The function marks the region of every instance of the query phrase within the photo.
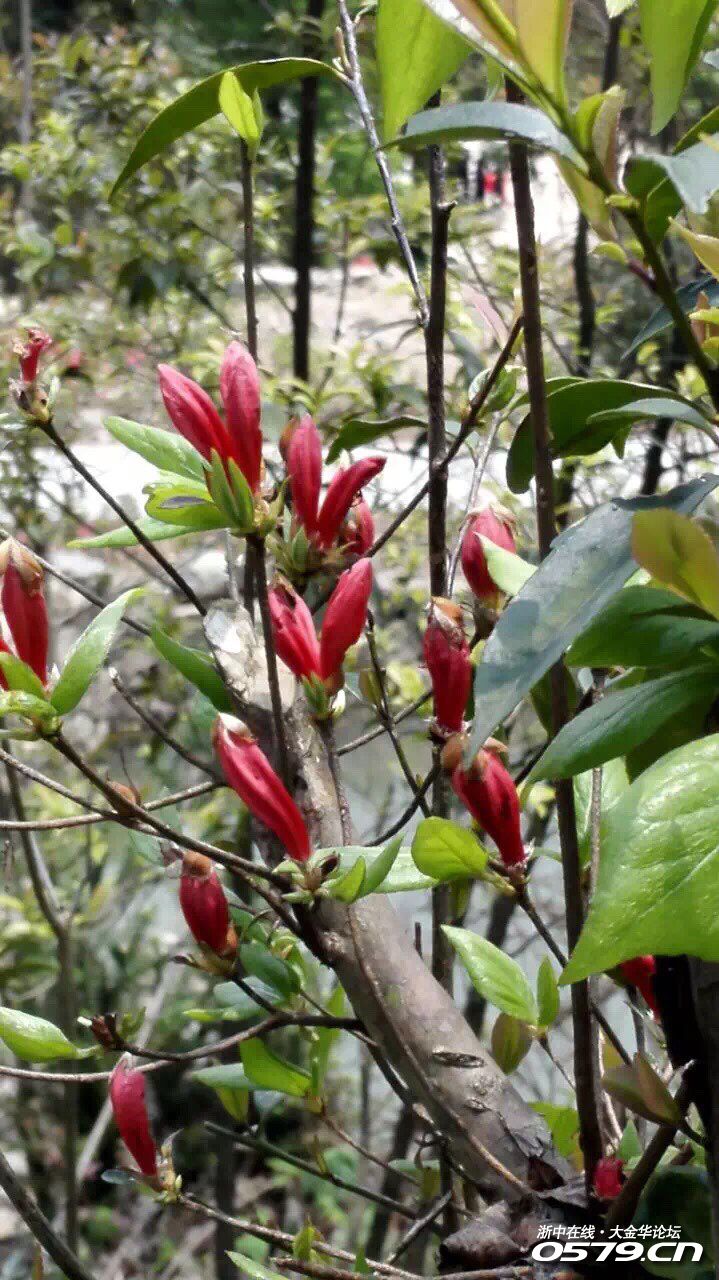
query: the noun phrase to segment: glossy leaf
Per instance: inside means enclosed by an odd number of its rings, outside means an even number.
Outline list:
[[[185,480],[175,482],[170,479],[156,482],[145,487],[145,492],[149,494],[146,506],[147,514],[157,520],[161,520],[168,524],[204,531],[226,527],[228,520],[210,499],[209,493],[204,484]]]
[[[632,551],[637,562],[658,581],[678,592],[683,597],[715,617],[719,617],[719,556],[710,537],[699,525],[679,513],[670,511],[649,511],[635,514],[632,536]]]
[[[252,96],[246,92],[237,76],[229,70],[221,77],[218,96],[219,106],[226,119],[245,143],[252,161],[256,156],[261,134],[260,122],[257,117]]]
[[[517,962],[482,936],[463,929],[450,926],[441,926],[467,972],[474,987],[487,1001],[508,1015],[530,1024],[538,1023],[538,1011],[534,995],[522,969]]]
[[[147,162],[163,152],[176,140],[219,113],[219,88],[225,71],[220,71],[195,85],[165,108],[151,121],[138,140],[114,185],[110,198]],[[250,93],[306,76],[326,76],[342,79],[331,65],[305,58],[285,58],[240,64],[226,69],[237,75],[246,92]]]
[[[205,474],[202,457],[192,445],[176,432],[140,424],[120,417],[109,417],[103,424],[114,438],[163,472],[203,482]]]
[[[41,681],[31,668],[14,654],[7,652],[0,652],[0,668],[10,690],[21,691],[43,701],[47,701],[49,696]]]
[[[62,1030],[47,1020],[16,1010],[5,1007],[0,1009],[0,1038],[15,1055],[22,1060],[34,1062],[47,1062],[59,1059],[79,1059],[94,1055],[97,1051],[95,1047],[88,1049],[81,1049],[71,1043]]]
[[[429,145],[474,140],[519,140],[536,149],[553,152],[568,159],[581,170],[583,162],[569,140],[554,124],[544,112],[535,107],[503,102],[466,102],[459,104],[431,108],[417,114],[409,121],[405,135],[396,143],[404,149],[416,149]]]
[[[124,593],[99,613],[73,645],[64,663],[60,676],[51,696],[52,705],[60,715],[66,715],[77,706],[107,658],[121,620],[127,606],[143,594],[144,588],[134,588]]]
[[[518,54],[516,30],[506,13],[506,5],[500,0],[423,0],[429,9],[471,43],[493,58],[503,67],[513,67],[518,60]]]
[[[87,549],[131,547],[137,545],[137,539],[130,529],[122,525],[120,528],[89,537],[71,540],[67,545],[72,548]],[[197,531],[197,527],[183,527],[146,516],[136,519],[135,524],[149,541],[156,542],[186,536]],[[216,518],[213,512],[209,528],[216,528]]]
[[[310,1083],[309,1074],[274,1053],[258,1038],[253,1038],[240,1044],[240,1053],[243,1066],[247,1075],[258,1087],[275,1091],[295,1097],[304,1097],[308,1091]]]
[[[429,817],[420,822],[413,839],[412,848],[412,858],[419,871],[439,882],[480,877],[486,869],[489,855],[471,832],[455,823],[439,817]]]
[[[702,645],[719,640],[719,624],[698,616],[671,592],[651,586],[629,586],[620,591],[586,631],[573,643],[566,655],[568,664],[580,667],[662,667],[679,663]]]
[[[491,1037],[491,1053],[500,1068],[505,1074],[511,1074],[519,1066],[531,1047],[533,1040],[526,1023],[501,1011],[493,1026]]]
[[[571,0],[515,0],[514,10],[518,38],[524,58],[542,86],[556,99],[562,100],[564,96],[564,61],[567,37],[572,8]]]
[[[254,941],[239,946],[239,958],[245,973],[258,979],[264,984],[286,999],[298,993],[301,987],[299,975],[293,967],[280,957],[275,955],[262,943]]]
[[[686,669],[637,685],[608,692],[598,701],[570,721],[552,741],[529,775],[528,782],[569,777],[597,767],[614,758],[628,754],[670,722],[687,714],[694,707],[709,706],[719,691],[719,666]]]
[[[485,645],[475,676],[474,697],[475,713],[470,752],[476,752],[496,728],[610,601],[636,568],[631,552],[631,531],[634,512],[667,506],[687,513],[693,511],[719,481],[709,475],[655,498],[619,499],[599,507],[554,542],[553,549],[505,611]]]
[[[603,820],[600,864],[596,889],[582,934],[560,981],[570,983],[642,954],[691,954],[708,961],[719,961],[719,736],[711,735],[670,752],[641,774]]]
[[[548,405],[553,457],[585,457],[597,452],[611,442],[619,434],[624,424],[612,420],[598,421],[596,416],[632,403],[642,397],[642,393],[655,399],[677,397],[658,388],[620,380],[602,379],[586,379],[559,388],[549,396]],[[533,477],[534,461],[531,419],[528,413],[514,435],[507,459],[507,483],[513,492],[522,493],[528,488]]]
[[[392,893],[422,890],[434,887],[436,881],[420,872],[413,861],[411,850],[408,846],[399,849],[393,860],[393,864],[388,874],[384,877],[379,891],[383,893]],[[383,856],[383,852],[373,847],[355,846],[347,846],[335,851],[340,853],[342,871],[348,870],[361,858],[364,862],[367,876],[372,877],[375,862]],[[328,849],[317,852],[328,853],[334,851]]]
[[[705,294],[711,307],[719,304],[719,283],[709,274],[679,288],[676,292],[676,297],[685,313],[689,314],[696,309],[698,298],[701,293]],[[625,353],[622,358],[626,359],[648,341],[657,336],[673,324],[673,318],[665,306],[661,305],[655,310]]]
[[[207,653],[181,644],[167,635],[155,625],[152,629],[152,641],[160,654],[207,698],[218,711],[224,712],[231,711],[234,705],[221,677]]]
[[[620,429],[633,423],[651,418],[664,418],[694,426],[698,429],[705,431],[710,423],[706,416],[692,405],[683,400],[664,396],[652,396],[634,401],[618,409],[604,411],[591,416],[588,421],[589,425],[598,428],[615,426]]]
[[[342,424],[331,444],[327,454],[327,462],[331,463],[336,461],[344,450],[350,451],[358,447],[366,446],[381,438],[408,427],[414,427],[426,432],[426,422],[419,417],[403,414],[390,419],[374,420],[353,418]]]
[[[376,46],[383,114],[383,130],[385,141],[393,138],[410,117],[424,105],[442,85],[454,75],[472,50],[467,42],[433,14],[420,0],[379,0],[376,19]]]
[[[648,54],[653,104],[652,117],[652,133],[658,133],[675,114],[685,86],[700,52],[702,40],[716,6],[716,0],[664,0],[660,5],[654,0],[639,0],[640,23],[642,39]]]
[[[480,535],[489,574],[492,580],[501,591],[510,596],[516,595],[536,571],[536,566],[528,563],[519,556],[499,546],[490,539]]]

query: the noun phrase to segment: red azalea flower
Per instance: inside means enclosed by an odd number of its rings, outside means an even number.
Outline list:
[[[2,578],[1,600],[5,617],[13,639],[16,655],[32,669],[43,685],[47,685],[47,665],[49,642],[49,626],[44,591],[44,575],[42,567],[30,550],[12,538],[0,544],[0,574]]]
[[[354,499],[348,516],[342,528],[340,541],[343,552],[348,555],[364,556],[373,544],[375,536],[375,528],[371,509],[361,494],[360,495]]]
[[[109,1088],[111,1104],[115,1120],[123,1142],[144,1174],[151,1177],[157,1177],[157,1150],[151,1132],[145,1097],[145,1076],[139,1071],[129,1068],[125,1060],[121,1058],[111,1075]]]
[[[20,369],[22,381],[27,384],[34,382],[37,376],[40,357],[42,353],[53,345],[53,340],[45,331],[38,327],[28,329],[27,341],[23,342],[19,340],[14,344],[13,351],[19,358]]]
[[[320,639],[320,657],[321,675],[326,680],[332,680],[340,673],[347,651],[359,638],[365,626],[369,599],[372,589],[373,575],[371,562],[366,558],[360,560],[340,576],[327,605],[322,625]]]
[[[471,590],[481,601],[490,602],[494,600],[498,589],[490,575],[485,554],[480,535],[486,537],[500,547],[514,553],[516,549],[510,518],[503,512],[486,508],[473,516],[465,531],[462,542],[461,559],[464,573]]]
[[[219,714],[213,732],[213,743],[228,784],[235,790],[252,814],[276,835],[289,855],[297,862],[305,862],[311,854],[309,835],[301,813],[247,727],[239,720],[227,714]]]
[[[319,545],[326,550],[335,543],[354,499],[366,485],[382,471],[387,459],[377,456],[363,459],[336,473],[329,485],[317,519],[317,534]]]
[[[645,955],[626,961],[619,965],[620,971],[627,982],[636,988],[644,999],[654,1016],[658,1019],[660,1015],[655,993],[653,980],[656,969],[656,962],[653,955]]]
[[[320,650],[311,613],[305,602],[289,584],[278,579],[273,585],[268,594],[274,642],[277,654],[298,679],[320,675]]]
[[[227,898],[217,873],[210,859],[201,854],[187,850],[183,855],[179,894],[180,905],[189,929],[197,942],[203,944],[219,956],[226,956],[236,948],[236,941],[230,919]]]
[[[468,770],[463,770],[460,763],[452,774],[452,788],[478,823],[494,842],[506,867],[521,865],[525,859],[525,852],[521,835],[519,802],[516,787],[505,766],[493,752],[484,749],[480,751]]]
[[[620,1158],[604,1157],[598,1161],[595,1169],[593,1181],[593,1189],[598,1199],[606,1201],[615,1200],[620,1193],[623,1185],[623,1171],[624,1163]]]
[[[291,486],[292,506],[297,519],[310,539],[316,533],[322,470],[322,448],[320,434],[313,419],[308,414],[291,428],[286,451],[286,463]]]
[[[435,717],[441,729],[454,732],[461,731],[472,679],[472,668],[468,643],[464,631],[459,607],[448,600],[436,598],[431,601],[428,624],[423,643],[424,659],[432,681]]]

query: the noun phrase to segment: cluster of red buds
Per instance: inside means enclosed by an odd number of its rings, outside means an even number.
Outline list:
[[[13,643],[15,655],[30,667],[44,687],[48,684],[48,670],[49,626],[44,591],[44,575],[42,567],[30,550],[11,537],[0,544],[0,574],[3,583],[0,595],[4,617]],[[0,636],[0,652],[11,653],[9,645]],[[7,690],[7,682],[0,668],[0,685]]]
[[[514,553],[516,549],[511,515],[502,509],[488,507],[473,514],[463,536],[461,548],[461,561],[466,580],[477,599],[488,608],[496,608],[501,593],[491,576],[481,538],[485,537],[504,550]]]
[[[291,546],[283,550],[287,573],[302,573],[319,568],[335,559],[365,555],[374,541],[374,524],[371,512],[362,495],[362,489],[382,471],[386,461],[381,455],[364,458],[346,468],[340,468],[332,478],[321,502],[322,476],[322,443],[319,431],[313,419],[308,415],[289,423],[279,444],[285,460],[290,487],[294,522],[294,534]]]
[[[39,365],[42,354],[53,345],[53,340],[45,331],[38,327],[29,327],[25,341],[18,339],[13,346],[13,353],[18,357],[20,374],[20,379],[11,381],[10,390],[18,406],[27,417],[40,425],[48,423],[51,418],[51,408],[47,391],[38,382]]]
[[[461,608],[449,600],[437,597],[430,602],[428,623],[423,642],[424,660],[431,678],[435,720],[432,731],[441,739],[462,731],[472,677],[472,667],[469,647],[463,625]]]
[[[521,834],[519,798],[516,787],[500,756],[503,749],[499,743],[489,740],[465,769],[461,759],[462,742],[458,737],[448,740],[443,755],[443,765],[451,771],[451,783],[453,790],[480,827],[487,833],[497,846],[503,864],[509,871],[522,868],[527,858]]]
[[[238,940],[234,926],[230,919],[228,902],[222,884],[211,860],[202,854],[192,851],[184,851],[182,855],[182,865],[179,894],[180,905],[186,922],[195,940],[203,951],[220,960],[224,969],[232,966],[236,957]]]
[[[158,1151],[152,1135],[146,1100],[144,1075],[139,1071],[129,1067],[125,1058],[121,1058],[111,1075],[109,1089],[110,1100],[115,1121],[121,1137],[145,1178],[155,1185],[159,1184]]]
[[[656,970],[656,962],[653,955],[644,955],[621,963],[618,967],[624,980],[636,989],[643,998],[655,1018],[659,1020],[660,1014],[654,988],[654,977]]]
[[[593,1184],[593,1190],[596,1197],[603,1201],[610,1201],[616,1199],[622,1190],[624,1179],[623,1175],[624,1161],[617,1157],[603,1157],[598,1161],[594,1171]]]
[[[319,637],[316,632],[311,612],[303,599],[287,582],[278,577],[268,594],[275,648],[279,657],[303,684],[313,712],[317,718],[325,718],[331,713],[333,697],[343,685],[343,664],[348,650],[359,640],[365,625],[373,578],[371,562],[365,557],[341,575],[328,601]]]

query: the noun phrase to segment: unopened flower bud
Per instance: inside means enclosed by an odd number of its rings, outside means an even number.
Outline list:
[[[34,383],[37,377],[39,362],[42,353],[53,345],[53,340],[45,331],[38,327],[30,327],[28,331],[27,341],[23,342],[19,340],[13,345],[13,353],[19,357],[20,371],[22,382],[27,385]]]
[[[452,776],[452,788],[477,822],[496,844],[505,867],[509,868],[521,865],[525,860],[525,851],[521,835],[519,802],[516,787],[505,766],[493,751],[481,750],[467,771],[458,766]]]
[[[305,602],[289,584],[278,578],[270,589],[268,595],[274,643],[277,654],[298,679],[320,676],[320,649],[311,613]]]
[[[375,531],[374,521],[371,510],[364,498],[360,495],[354,499],[348,516],[341,530],[340,542],[342,550],[345,555],[364,556],[374,543]]]
[[[457,767],[461,764],[465,747],[468,740],[466,734],[460,733],[456,733],[447,739],[442,748],[440,759],[441,765],[444,772],[452,774]]]
[[[460,607],[448,600],[436,597],[430,604],[429,618],[423,644],[424,658],[432,683],[435,717],[440,730],[456,732],[461,730],[472,680],[472,668],[468,643],[465,636]]]
[[[111,1075],[109,1088],[112,1110],[121,1138],[143,1174],[153,1178],[157,1176],[157,1149],[152,1136],[145,1097],[145,1081],[143,1073],[129,1067],[125,1060],[121,1058]]]
[[[194,851],[186,851],[183,856],[179,895],[180,905],[187,924],[196,941],[206,946],[217,955],[224,957],[228,956],[228,946],[232,948],[232,937],[228,937],[231,927],[227,898],[216,871],[210,859]]]
[[[226,415],[227,429],[233,445],[233,455],[254,494],[259,491],[262,471],[262,451],[260,382],[256,363],[247,349],[239,341],[233,341],[227,346],[220,372],[220,392]]]
[[[302,814],[275,772],[253,736],[243,723],[230,715],[220,714],[217,718],[213,732],[213,743],[228,784],[233,788],[253,815],[276,835],[291,858],[301,863],[309,858],[311,851],[309,836]]]
[[[489,572],[485,553],[481,540],[482,535],[493,542],[499,547],[512,553],[516,551],[511,517],[501,509],[486,508],[473,516],[464,533],[461,550],[461,560],[464,573],[471,590],[478,599],[486,603],[494,603],[498,589]]]
[[[316,531],[322,471],[322,447],[320,434],[313,419],[307,414],[297,424],[293,424],[286,451],[287,469],[291,487],[292,506],[295,515],[308,537],[312,538]]]
[[[621,1192],[624,1180],[623,1175],[624,1162],[620,1159],[615,1157],[603,1157],[598,1161],[594,1171],[593,1190],[598,1199],[605,1201],[615,1200]]]
[[[31,668],[43,685],[47,684],[47,664],[49,641],[49,627],[44,592],[44,575],[42,567],[31,551],[13,538],[9,538],[0,545],[0,574],[2,581],[1,602],[6,621],[11,633],[17,656]]]
[[[636,988],[656,1018],[660,1016],[654,988],[654,977],[656,970],[656,962],[653,955],[638,956],[622,963],[618,966],[625,981]]]
[[[347,651],[359,639],[365,625],[370,594],[372,589],[373,575],[371,562],[366,558],[360,560],[340,576],[328,603],[321,628],[320,643],[321,674],[324,679],[331,680],[340,672]]]
[[[384,468],[386,461],[383,457],[376,456],[363,459],[336,473],[329,485],[317,519],[317,533],[320,546],[324,549],[329,549],[338,539],[342,525],[356,496],[360,493],[364,486],[377,476]]]

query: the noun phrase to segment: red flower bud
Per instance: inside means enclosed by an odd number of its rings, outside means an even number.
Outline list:
[[[324,679],[332,679],[340,672],[347,651],[359,638],[365,626],[368,604],[372,588],[373,576],[371,562],[366,558],[360,560],[340,576],[327,605],[321,629],[320,644],[320,655],[321,673]]]
[[[358,461],[346,469],[337,472],[328,487],[317,521],[318,540],[322,548],[327,549],[333,545],[337,539],[342,525],[354,499],[366,484],[378,475],[384,468],[387,459],[376,456]]]
[[[223,887],[211,861],[203,855],[193,852],[185,852],[183,856],[179,895],[180,905],[187,924],[196,941],[203,944],[219,956],[223,956],[233,949],[234,933],[231,928],[228,904]]]
[[[309,836],[302,814],[260,748],[256,740],[242,722],[227,714],[219,714],[213,732],[213,744],[228,783],[236,792],[253,815],[276,835],[289,855],[296,861],[302,863],[309,858],[311,851]]]
[[[37,327],[28,328],[28,336],[26,342],[17,341],[13,347],[13,352],[19,357],[19,361],[22,381],[27,384],[34,382],[37,376],[39,360],[43,352],[53,345],[53,339],[44,331]]]
[[[468,643],[465,636],[459,607],[448,600],[436,598],[431,601],[428,626],[424,636],[424,660],[429,671],[432,683],[435,716],[440,728],[454,732],[461,730],[472,679],[472,668]]]
[[[145,1081],[142,1073],[127,1066],[125,1060],[121,1058],[111,1075],[109,1089],[111,1104],[115,1120],[122,1139],[142,1172],[149,1177],[157,1177],[157,1151],[151,1132],[145,1097]]]
[[[225,411],[227,426],[233,449],[233,456],[254,494],[259,490],[262,470],[262,436],[260,427],[261,411],[260,385],[257,367],[253,358],[240,342],[234,341],[228,346],[223,359],[220,375],[220,392]]]
[[[656,970],[656,962],[653,955],[646,955],[637,957],[619,964],[619,968],[625,980],[637,989],[656,1018],[660,1017],[653,981]]]
[[[506,768],[493,752],[481,750],[468,770],[464,771],[460,764],[452,774],[452,788],[478,823],[495,843],[505,866],[510,867],[522,864],[526,858],[521,834],[519,802],[516,787]]]
[[[466,579],[473,593],[482,601],[490,601],[494,599],[498,589],[490,575],[480,535],[486,537],[500,547],[513,553],[516,549],[510,517],[500,510],[496,512],[490,508],[485,508],[472,518],[463,536],[461,554],[462,565]]]
[[[616,1199],[622,1190],[623,1182],[623,1171],[624,1163],[621,1159],[614,1157],[603,1157],[598,1161],[594,1171],[593,1186],[594,1192],[598,1199],[607,1201]]]
[[[277,654],[298,679],[320,674],[320,650],[311,613],[305,602],[290,585],[278,580],[273,585],[268,594],[274,642]]]
[[[214,449],[223,460],[233,455],[228,433],[216,408],[208,394],[193,380],[166,364],[160,364],[158,368],[160,389],[167,413],[177,431],[194,446],[208,462]]]
[[[353,500],[350,512],[342,528],[341,535],[341,545],[344,554],[360,556],[365,555],[374,542],[375,532],[374,522],[370,507],[361,495]]]
[[[49,642],[49,626],[43,590],[44,574],[41,566],[30,550],[10,537],[0,545],[0,574],[3,578],[1,597],[4,614],[12,636],[17,656],[33,670],[43,685],[47,684],[47,662]]]
[[[316,531],[322,471],[322,450],[320,434],[312,418],[308,414],[294,427],[289,440],[286,453],[287,467],[291,488],[293,510],[308,537],[312,537]]]

